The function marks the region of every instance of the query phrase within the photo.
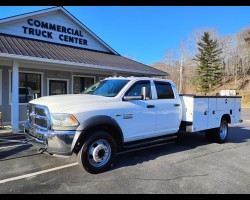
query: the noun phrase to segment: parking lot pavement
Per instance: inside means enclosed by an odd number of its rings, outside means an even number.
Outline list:
[[[124,154],[117,156],[116,162],[109,171],[95,175],[90,174],[85,171],[81,170],[77,164],[74,155],[70,158],[60,158],[38,153],[32,146],[23,143],[23,135],[16,138],[5,137],[5,138],[0,137],[0,165],[1,172],[0,177],[0,193],[250,193],[250,129],[250,122],[246,122],[230,127],[230,133],[227,144],[208,143],[203,134],[187,134],[177,143],[142,150]],[[250,116],[243,109],[244,119]]]
[[[241,116],[244,121],[250,122],[250,108],[243,108],[242,111],[242,115]]]

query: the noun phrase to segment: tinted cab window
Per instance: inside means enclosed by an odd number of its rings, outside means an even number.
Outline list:
[[[175,98],[172,87],[170,83],[164,82],[154,81],[157,93],[158,99],[173,99]]]
[[[133,84],[132,87],[126,92],[125,96],[138,96],[142,95],[142,91],[141,93],[143,87],[146,87],[150,89],[150,99],[152,99],[151,88],[150,81],[139,81],[135,83],[134,82],[134,86]]]

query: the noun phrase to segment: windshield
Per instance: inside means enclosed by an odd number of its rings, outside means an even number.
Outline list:
[[[99,82],[90,87],[84,91],[83,90],[83,94],[88,94],[99,95],[107,97],[113,97],[117,95],[121,90],[129,81],[130,80],[103,80]]]

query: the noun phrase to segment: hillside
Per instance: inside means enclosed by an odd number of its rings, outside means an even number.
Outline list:
[[[222,84],[218,87],[212,92],[206,95],[216,95],[221,90],[236,90],[237,94],[238,95],[242,96],[242,106],[245,107],[250,107],[250,77],[242,78],[235,79],[234,77],[224,77],[223,80]],[[181,94],[191,94],[204,95],[204,94],[197,92],[195,86],[192,82],[194,71],[191,71],[187,72],[187,70],[184,74],[183,79],[182,90]],[[156,63],[151,64],[151,66],[156,68],[167,72],[171,74],[168,78],[167,76],[168,79],[173,80],[177,87],[178,89],[179,87],[179,75],[180,77],[179,69],[177,68],[170,67],[165,64],[160,62],[156,62]]]
[[[250,107],[250,81],[249,83],[250,77],[248,78],[243,78],[236,80],[235,80],[231,78],[227,78],[227,79],[221,86],[217,88],[218,92],[219,90],[228,89],[235,89],[238,94],[238,95],[242,96],[242,99],[243,107],[248,106],[246,107]]]

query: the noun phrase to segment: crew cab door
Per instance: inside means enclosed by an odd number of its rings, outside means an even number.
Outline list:
[[[123,133],[125,142],[142,139],[146,138],[155,133],[156,123],[156,107],[152,103],[152,92],[151,88],[152,88],[150,80],[142,80],[136,82],[129,88],[125,94],[125,96],[136,96],[141,95],[141,88],[146,87],[150,89],[150,98],[146,100],[137,100],[121,101],[121,115],[117,118],[116,118],[121,126]]]
[[[157,115],[156,132],[158,135],[167,134],[172,134],[178,132],[181,120],[181,102],[178,94],[175,87],[173,91],[174,86],[170,83],[165,81],[154,81],[157,97],[154,104],[156,105],[157,109]]]

